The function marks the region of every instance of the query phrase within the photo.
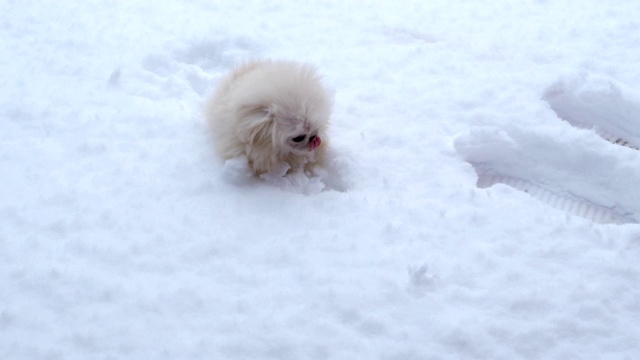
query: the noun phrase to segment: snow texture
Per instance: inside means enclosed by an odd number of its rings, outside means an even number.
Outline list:
[[[53,1],[0,1],[0,340],[0,359],[640,359],[640,114],[640,2],[628,1],[333,1]],[[202,115],[202,104],[228,69],[253,58],[288,59],[316,64],[335,94],[329,167],[313,174],[278,169],[259,178],[251,174],[244,159],[219,160]]]

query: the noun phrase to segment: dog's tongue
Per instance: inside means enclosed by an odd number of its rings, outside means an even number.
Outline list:
[[[309,144],[308,151],[312,151],[319,147],[320,146],[322,142],[320,137],[316,136]]]

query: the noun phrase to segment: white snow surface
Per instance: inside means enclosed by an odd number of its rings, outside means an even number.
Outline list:
[[[210,1],[206,0],[68,1],[2,0],[0,4],[0,359],[640,359],[640,174],[640,128],[640,1],[545,1]],[[202,104],[223,74],[236,65],[253,58],[291,59],[316,64],[335,93],[330,167],[314,178],[301,173],[253,178],[240,158],[225,163],[217,157],[202,115]]]

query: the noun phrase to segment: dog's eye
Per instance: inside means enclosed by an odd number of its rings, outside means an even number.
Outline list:
[[[296,137],[292,138],[292,142],[293,141],[297,143],[302,142],[306,137],[306,135],[302,134],[304,135],[300,135]]]

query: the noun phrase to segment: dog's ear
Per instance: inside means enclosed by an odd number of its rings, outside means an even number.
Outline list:
[[[239,130],[238,136],[241,141],[245,143],[260,143],[271,138],[272,136],[272,129],[274,122],[274,117],[269,109],[261,107],[250,109],[244,109],[242,116],[244,120],[243,125]]]

